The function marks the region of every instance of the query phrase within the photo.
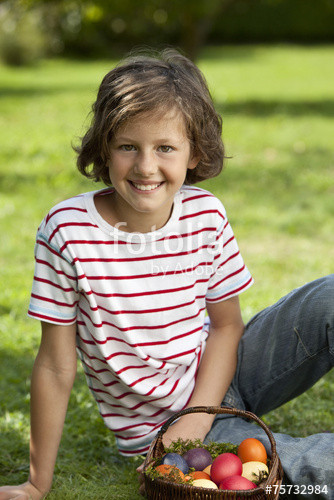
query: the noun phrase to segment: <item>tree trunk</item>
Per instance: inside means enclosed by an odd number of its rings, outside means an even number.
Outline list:
[[[194,61],[196,60],[202,47],[204,46],[213,26],[214,22],[218,15],[225,11],[234,0],[221,0],[214,5],[201,16],[196,15],[190,8],[187,13],[186,11],[182,12],[181,23],[181,28],[180,47],[185,53],[185,55]]]

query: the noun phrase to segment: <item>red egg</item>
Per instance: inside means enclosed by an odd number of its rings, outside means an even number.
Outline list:
[[[239,475],[234,475],[232,476],[227,477],[219,484],[219,489],[228,490],[246,490],[253,489],[257,487],[255,484],[244,477]]]
[[[235,454],[231,453],[223,453],[215,458],[212,464],[210,473],[211,479],[214,482],[219,486],[222,481],[227,477],[237,475],[241,476],[242,472],[242,463],[240,459]]]

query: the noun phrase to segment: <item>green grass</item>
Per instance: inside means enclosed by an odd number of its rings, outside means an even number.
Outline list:
[[[228,155],[232,157],[220,177],[201,184],[223,199],[244,257],[256,281],[256,285],[240,297],[245,320],[289,290],[332,271],[334,240],[333,222],[334,166],[334,87],[333,46],[304,47],[288,46],[249,46],[206,48],[198,63],[208,79],[216,103],[224,118],[224,136]],[[76,173],[71,142],[81,135],[89,120],[87,114],[100,80],[115,61],[85,62],[53,60],[44,62],[33,68],[0,68],[1,131],[0,138],[0,331],[1,338],[0,357],[0,485],[26,481],[28,467],[29,415],[29,396],[30,374],[40,335],[38,322],[25,318],[33,272],[33,250],[36,228],[48,209],[62,199],[97,187]],[[117,454],[112,434],[103,426],[80,369],[71,399],[55,473],[54,487],[48,499],[139,499],[135,468],[141,459],[125,459]],[[333,370],[304,395],[264,417],[272,429],[297,435],[304,435],[323,430],[334,430],[329,404],[334,390]]]

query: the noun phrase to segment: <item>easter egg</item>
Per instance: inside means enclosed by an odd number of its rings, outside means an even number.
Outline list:
[[[242,470],[242,476],[253,482],[257,484],[264,479],[268,477],[268,475],[269,471],[267,466],[262,462],[256,461],[251,461],[243,463]]]
[[[213,482],[211,480],[205,479],[197,479],[193,481],[193,486],[206,488],[217,489],[218,489],[217,485]]]
[[[204,470],[203,468],[203,472],[204,472],[210,475],[211,474],[211,470],[212,464],[208,465]]]
[[[182,471],[176,467],[172,465],[165,464],[161,464],[155,467],[155,468],[157,472],[171,480],[182,480],[184,479],[184,475]]]
[[[228,490],[247,490],[256,488],[255,484],[244,477],[239,475],[235,475],[227,477],[219,484],[219,489]]]
[[[267,453],[265,448],[262,442],[254,438],[247,438],[242,441],[238,447],[237,453],[242,462],[243,463],[251,461],[257,461],[262,462],[266,464],[267,460]]]
[[[189,469],[189,467],[187,463],[184,458],[180,455],[176,453],[166,453],[168,454],[164,455],[161,461],[162,464],[173,465],[181,470],[184,474],[188,473]]]
[[[210,475],[206,473],[203,471],[192,471],[194,472],[190,472],[185,476],[185,480],[188,481],[191,479],[193,480],[200,479],[206,479],[210,480]]]
[[[190,468],[193,468],[198,471],[201,471],[213,462],[210,452],[204,448],[192,448],[186,452],[183,456],[187,463]]]
[[[224,453],[217,456],[212,463],[210,475],[213,482],[218,485],[227,477],[237,475],[241,476],[242,470],[242,463],[239,457],[232,453]]]

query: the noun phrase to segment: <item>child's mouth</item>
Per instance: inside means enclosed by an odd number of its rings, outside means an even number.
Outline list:
[[[130,184],[137,190],[144,192],[148,192],[153,191],[159,188],[163,183],[163,182],[147,184],[139,183],[133,181],[129,181]]]

